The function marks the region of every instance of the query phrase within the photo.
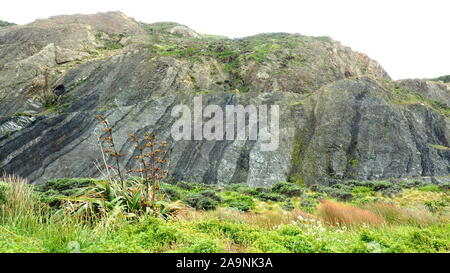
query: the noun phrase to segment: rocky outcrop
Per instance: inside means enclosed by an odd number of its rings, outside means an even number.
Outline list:
[[[104,114],[113,126],[116,140],[122,154],[121,163],[124,168],[132,168],[134,148],[128,137],[129,133],[156,132],[159,138],[169,141],[168,163],[169,179],[221,184],[246,183],[252,186],[268,186],[283,180],[300,181],[308,185],[344,179],[378,179],[417,176],[448,176],[450,171],[449,128],[448,106],[449,90],[446,84],[411,80],[393,82],[377,62],[326,37],[311,37],[289,34],[264,34],[235,40],[195,35],[175,23],[142,24],[115,11],[107,14],[60,16],[37,21],[28,25],[8,27],[0,30],[0,172],[15,173],[35,183],[58,177],[101,176],[96,164],[102,160],[98,139],[103,134],[95,114]],[[201,96],[204,104],[225,105],[280,105],[280,143],[276,152],[260,150],[260,140],[174,141],[169,132],[176,119],[170,115],[177,104],[192,105],[194,98]]]
[[[172,34],[180,35],[186,37],[190,37],[199,38],[202,36],[193,30],[185,26],[176,26],[174,27],[173,27],[168,31]]]
[[[429,81],[417,79],[407,79],[398,81],[400,85],[417,92],[421,95],[430,100],[436,101],[438,102],[445,103],[447,107],[450,107],[450,84],[441,82]]]

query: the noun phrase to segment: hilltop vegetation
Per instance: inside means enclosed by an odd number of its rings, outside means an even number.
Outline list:
[[[431,79],[434,81],[441,81],[445,83],[450,83],[450,75],[444,75],[446,76],[442,76],[437,78]]]
[[[0,28],[5,27],[16,25],[14,23],[10,23],[5,21],[0,20]]]

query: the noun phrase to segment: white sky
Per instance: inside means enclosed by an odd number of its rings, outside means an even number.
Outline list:
[[[38,18],[45,18],[56,15],[118,10],[137,20],[149,23],[164,21],[172,21],[187,25],[198,32],[236,37],[248,36],[263,32],[287,32],[318,36],[329,36],[358,51],[365,53],[378,61],[394,79],[407,78],[429,78],[450,74],[450,1],[446,0],[333,0],[296,1],[280,0],[261,0],[257,1],[241,0],[161,0],[154,1],[122,0],[97,1],[91,0],[72,0],[68,1],[44,0],[8,0],[1,3],[0,19],[20,24],[29,23]]]

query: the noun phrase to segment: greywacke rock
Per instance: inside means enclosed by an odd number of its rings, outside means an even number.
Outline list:
[[[268,186],[283,180],[300,181],[308,185],[346,179],[375,179],[450,175],[449,124],[450,85],[426,80],[405,80],[393,82],[377,62],[326,37],[309,37],[296,34],[273,33],[238,39],[199,34],[183,26],[172,23],[143,24],[127,17],[118,11],[91,15],[58,16],[19,26],[8,26],[0,29],[0,172],[17,174],[37,183],[60,177],[96,177],[102,175],[96,166],[102,161],[98,139],[103,133],[95,114],[103,114],[113,126],[115,139],[124,157],[119,158],[124,169],[132,169],[134,148],[127,135],[131,133],[153,132],[169,142],[168,164],[169,179],[219,184],[246,183],[252,186]],[[171,115],[172,108],[179,104],[192,105],[193,98],[202,95],[203,104],[230,105],[264,104],[280,106],[280,144],[277,152],[265,152],[260,150],[258,141],[172,141],[170,130],[175,120]]]

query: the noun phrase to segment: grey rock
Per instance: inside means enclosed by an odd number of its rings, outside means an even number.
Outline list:
[[[131,133],[153,132],[169,142],[168,165],[169,179],[219,184],[246,183],[251,186],[268,186],[283,180],[300,181],[308,185],[346,179],[374,179],[449,176],[450,151],[449,146],[448,85],[419,80],[393,82],[377,62],[326,37],[310,37],[294,34],[263,34],[236,40],[205,36],[196,37],[188,33],[170,32],[181,25],[167,23],[146,25],[115,12],[106,14],[61,16],[37,21],[28,25],[0,28],[0,172],[14,173],[37,183],[60,177],[102,177],[102,157],[98,139],[103,133],[95,114],[104,114],[113,127],[115,140],[123,156],[119,159],[124,170],[133,168],[135,150],[127,135]],[[169,132],[176,119],[170,115],[174,106],[180,104],[192,105],[193,98],[202,95],[204,104],[227,105],[280,105],[280,143],[277,152],[267,152],[260,149],[261,140],[174,141]],[[404,102],[395,89],[394,84],[404,87],[407,93],[420,92],[427,101]]]
[[[187,37],[200,38],[201,36],[200,34],[189,28],[185,26],[183,26],[179,25],[181,26],[176,26],[170,29],[169,31],[170,33],[179,35]]]

